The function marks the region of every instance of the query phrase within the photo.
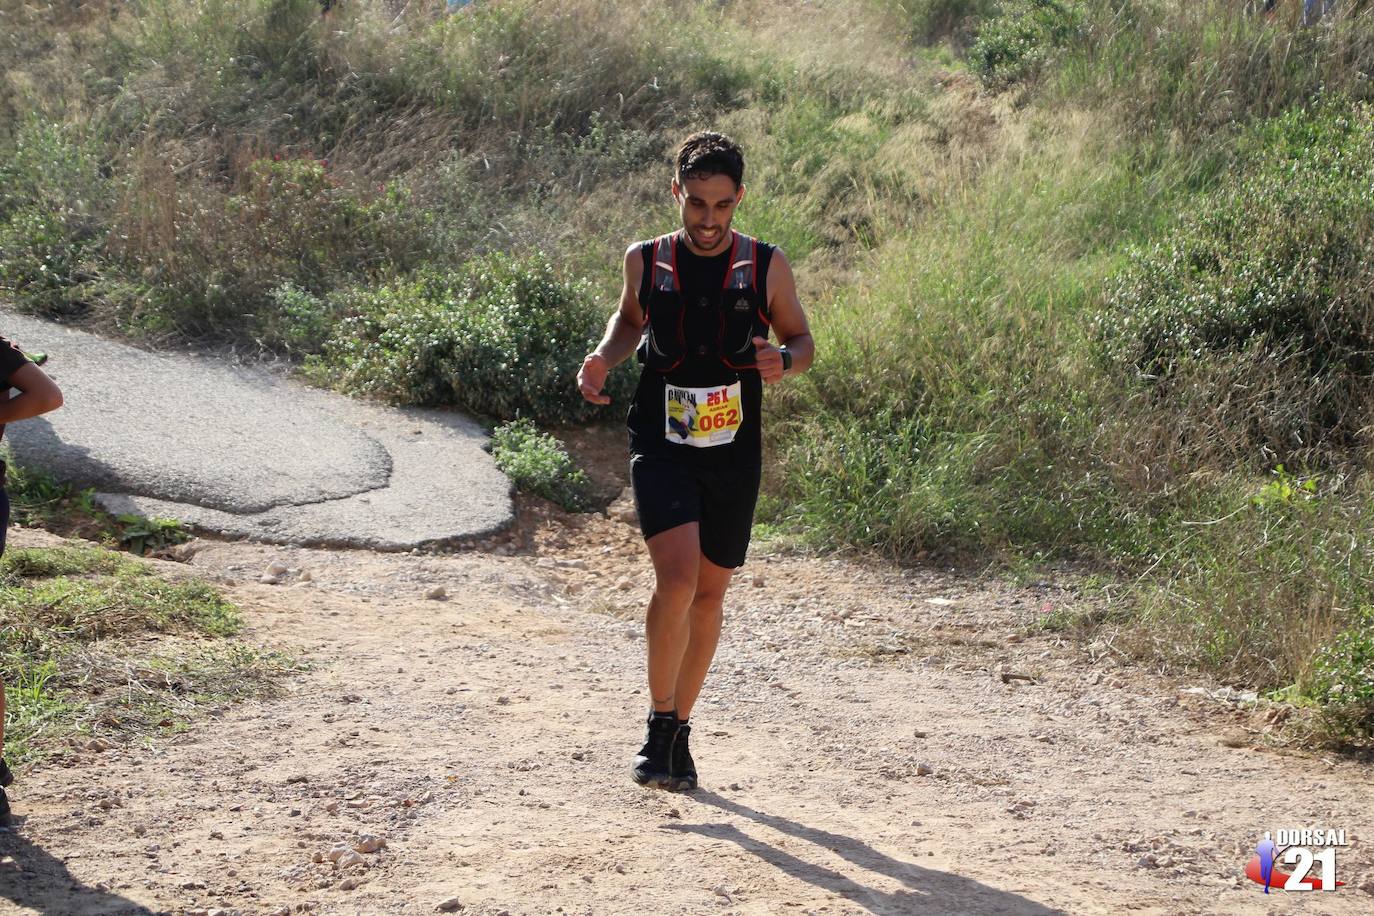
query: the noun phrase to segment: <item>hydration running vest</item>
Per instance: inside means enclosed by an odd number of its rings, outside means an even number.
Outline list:
[[[753,337],[767,337],[771,326],[768,309],[757,283],[758,244],[754,238],[732,231],[732,244],[723,287],[715,317],[718,323],[714,353],[697,354],[716,358],[734,371],[756,367]],[[665,373],[677,368],[688,355],[684,326],[688,311],[682,297],[677,271],[676,245],[681,234],[682,230],[654,239],[652,275],[648,301],[641,304],[645,313],[645,328],[638,351],[639,360],[646,368]]]

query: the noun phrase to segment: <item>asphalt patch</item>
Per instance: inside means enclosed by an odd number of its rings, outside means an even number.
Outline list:
[[[61,385],[66,403],[58,412],[7,426],[6,437],[19,464],[45,469],[61,479],[98,489],[97,501],[110,512],[174,518],[205,531],[274,542],[398,549],[480,535],[504,528],[512,520],[511,486],[485,449],[486,433],[476,422],[452,412],[390,408],[307,387],[268,367],[232,364],[208,355],[148,351],[0,308],[4,334],[26,351],[46,351],[51,361],[43,368]]]

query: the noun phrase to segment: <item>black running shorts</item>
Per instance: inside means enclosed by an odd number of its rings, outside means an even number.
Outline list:
[[[636,454],[631,457],[631,481],[641,530],[645,539],[683,524],[699,522],[701,553],[713,563],[724,568],[737,568],[744,565],[761,478],[761,468],[757,466],[711,468],[694,466],[662,456]]]

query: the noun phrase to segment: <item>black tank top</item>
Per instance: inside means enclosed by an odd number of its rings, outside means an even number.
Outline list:
[[[694,253],[679,239],[676,243],[678,279],[686,309],[682,326],[688,352],[679,366],[665,374],[643,367],[627,420],[632,454],[669,456],[707,466],[757,466],[761,464],[761,431],[762,381],[756,369],[733,370],[722,363],[716,352],[716,338],[720,325],[719,312],[725,306],[722,293],[731,250],[707,258]],[[741,383],[741,424],[732,442],[704,448],[691,447],[668,440],[665,402],[667,385],[692,389],[735,384]],[[641,244],[645,275],[638,292],[640,303],[648,303],[653,274],[653,240]],[[759,241],[757,255],[757,287],[767,303],[766,277],[774,247]]]

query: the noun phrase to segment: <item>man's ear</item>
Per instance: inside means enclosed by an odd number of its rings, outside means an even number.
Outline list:
[[[736,204],[737,207],[741,203],[745,196],[746,190],[746,186],[742,183],[737,191]]]
[[[682,188],[677,178],[673,178],[671,184],[671,193],[673,198],[680,203],[682,198]]]

